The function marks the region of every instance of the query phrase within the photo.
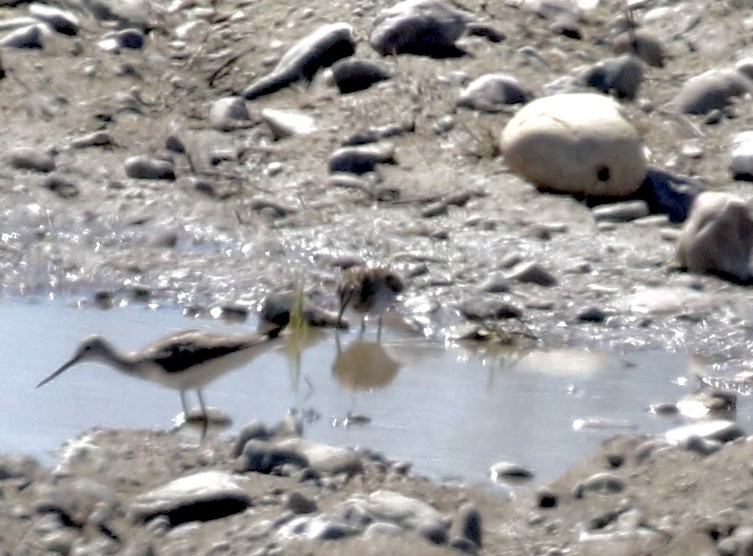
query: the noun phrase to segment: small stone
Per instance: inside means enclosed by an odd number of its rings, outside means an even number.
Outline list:
[[[536,503],[537,507],[544,509],[549,509],[556,508],[559,503],[559,498],[556,493],[544,487],[540,487],[542,488],[537,489],[535,494],[536,498]]]
[[[510,280],[516,280],[525,283],[531,283],[546,287],[551,287],[557,284],[557,279],[551,273],[538,263],[534,262],[522,262],[514,267],[506,277]]]
[[[433,218],[439,216],[446,215],[448,212],[448,204],[444,201],[439,201],[426,206],[421,212],[421,216],[424,218]]]
[[[592,213],[596,222],[629,222],[648,215],[649,211],[647,203],[641,200],[600,205],[592,209]]]
[[[751,92],[751,85],[749,81],[738,73],[732,70],[711,70],[690,79],[685,83],[669,105],[673,109],[681,113],[690,114],[706,115],[715,110],[724,110],[731,105],[734,99]]]
[[[713,440],[721,442],[729,442],[745,435],[743,429],[735,422],[723,419],[716,419],[682,426],[671,429],[666,432],[664,436],[668,443],[676,445],[681,444],[688,441],[691,437],[697,437],[707,440]]]
[[[175,180],[175,175],[172,162],[165,160],[151,158],[139,155],[128,158],[124,164],[124,168],[127,176],[136,179],[146,179]]]
[[[70,12],[42,3],[34,2],[29,5],[29,14],[33,17],[47,24],[56,32],[69,36],[73,36],[77,35],[79,28],[79,19]]]
[[[491,477],[493,481],[522,480],[528,480],[533,478],[533,472],[529,469],[514,463],[501,461],[491,466],[490,471]]]
[[[583,322],[597,323],[601,323],[605,321],[607,316],[606,312],[602,308],[596,307],[589,307],[580,312],[576,317],[578,321]]]
[[[449,534],[451,538],[463,538],[468,540],[478,547],[482,547],[482,518],[480,513],[474,504],[470,503],[465,503],[459,509],[453,521]]]
[[[317,504],[313,499],[296,490],[293,490],[288,493],[285,499],[284,508],[289,510],[296,514],[306,514],[314,512],[317,510]]]
[[[481,291],[489,293],[505,293],[510,291],[510,282],[501,272],[494,272],[478,287]]]
[[[248,127],[250,119],[250,115],[246,106],[244,99],[240,97],[226,97],[215,101],[211,106],[209,112],[209,122],[212,127],[223,132],[231,131],[240,127]]]
[[[368,60],[357,59],[351,57],[336,62],[332,67],[332,73],[334,82],[341,94],[347,94],[356,92],[367,89],[376,83],[391,78],[391,73],[379,64]]]
[[[40,148],[30,147],[19,147],[12,150],[8,156],[8,162],[13,168],[25,170],[30,170],[38,172],[47,173],[55,169],[55,162],[53,156],[48,152]]]
[[[342,172],[358,174],[366,173],[374,170],[378,163],[396,164],[394,146],[390,144],[375,145],[344,147],[337,150],[331,155],[329,162],[329,173],[335,173]]]
[[[313,118],[303,113],[289,110],[285,110],[266,108],[261,111],[261,116],[272,132],[275,140],[280,140],[288,137],[300,135],[308,135],[316,130],[316,126]]]
[[[23,49],[42,49],[44,45],[43,42],[45,31],[50,32],[46,24],[38,23],[23,27],[11,32],[0,40],[0,46]]]
[[[596,492],[604,494],[615,494],[623,491],[625,487],[624,481],[612,473],[606,472],[603,472],[592,475],[575,486],[573,494],[575,498],[582,498],[586,492]]]
[[[77,197],[79,194],[79,190],[75,183],[58,174],[49,174],[44,180],[42,186],[47,189],[55,193],[60,197],[64,199],[69,199]]]
[[[460,94],[456,105],[486,112],[496,112],[502,107],[514,104],[526,103],[531,97],[531,93],[515,78],[509,74],[494,73],[481,76],[470,83]]]
[[[514,318],[520,318],[523,313],[520,308],[507,301],[493,297],[472,297],[461,302],[459,309],[464,316],[470,320],[481,320],[492,319],[496,320]]]

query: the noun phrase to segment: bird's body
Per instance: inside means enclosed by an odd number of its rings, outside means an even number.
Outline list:
[[[37,387],[43,386],[75,364],[88,361],[104,363],[126,374],[155,382],[180,391],[182,405],[186,415],[185,390],[197,390],[204,417],[207,411],[201,395],[201,387],[227,371],[243,366],[260,353],[268,342],[279,335],[279,328],[262,335],[254,334],[242,334],[232,335],[192,330],[180,332],[167,336],[148,345],[138,352],[120,352],[101,336],[92,336],[82,341],[71,359],[39,383]]]
[[[393,303],[406,287],[404,279],[396,272],[383,267],[369,267],[362,264],[345,269],[338,291],[340,300],[339,321],[348,306],[362,314],[362,333],[365,329],[365,319],[367,315],[379,315],[378,336],[381,336],[382,314]]]

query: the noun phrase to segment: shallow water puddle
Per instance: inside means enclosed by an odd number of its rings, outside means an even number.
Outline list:
[[[308,345],[300,356],[281,346],[264,354],[247,366],[222,376],[204,389],[206,402],[232,417],[234,431],[255,418],[274,424],[293,408],[308,417],[305,434],[312,439],[347,445],[365,445],[382,451],[390,457],[410,459],[417,470],[435,477],[457,476],[476,482],[486,479],[490,465],[505,459],[533,469],[537,482],[552,479],[605,438],[620,432],[639,431],[657,434],[681,422],[680,418],[663,418],[646,413],[649,403],[678,400],[688,390],[680,385],[691,364],[688,358],[666,353],[634,353],[621,356],[573,350],[544,350],[490,357],[462,347],[448,349],[388,328],[380,345],[370,329],[362,340],[356,333],[340,334],[338,342],[333,331],[309,331]],[[234,332],[249,331],[253,326],[189,319],[172,310],[152,310],[139,305],[105,311],[91,308],[69,308],[60,303],[5,303],[0,306],[0,348],[3,364],[4,403],[0,405],[0,418],[6,427],[0,442],[0,451],[32,454],[51,464],[50,454],[66,440],[92,425],[169,428],[181,408],[177,392],[90,363],[77,366],[41,389],[33,388],[38,381],[69,358],[79,340],[89,334],[102,333],[121,349],[133,349],[177,329],[196,328]],[[737,420],[750,431],[751,405],[741,399]],[[346,420],[350,413],[368,417],[364,423]]]

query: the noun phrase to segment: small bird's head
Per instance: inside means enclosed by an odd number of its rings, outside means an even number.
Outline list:
[[[101,336],[96,335],[82,340],[73,356],[65,363],[55,371],[37,384],[37,388],[46,384],[61,374],[69,368],[79,363],[87,361],[106,361],[111,359],[112,352],[112,348],[108,342]]]

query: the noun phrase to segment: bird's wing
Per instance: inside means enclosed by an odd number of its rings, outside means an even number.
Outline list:
[[[267,340],[267,336],[247,335],[230,336],[208,332],[187,331],[174,334],[152,345],[146,350],[145,357],[163,368],[168,372],[178,372],[186,369],[263,343]]]

